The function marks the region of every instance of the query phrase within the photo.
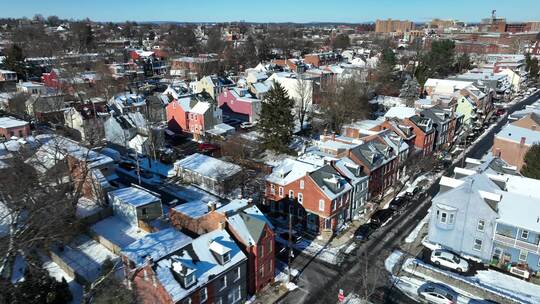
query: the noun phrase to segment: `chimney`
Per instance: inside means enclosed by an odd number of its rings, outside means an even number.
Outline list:
[[[225,230],[226,226],[226,223],[227,222],[223,221],[219,223],[219,229],[221,230]]]
[[[211,212],[215,211],[216,209],[216,202],[212,201],[211,201],[207,204],[208,208],[208,211]]]
[[[496,151],[495,156],[499,158],[501,157],[501,149],[500,148],[496,148]]]
[[[526,137],[521,137],[520,144],[520,146],[524,146],[526,141]]]
[[[534,131],[536,131],[537,127],[536,125],[532,125],[531,129]]]

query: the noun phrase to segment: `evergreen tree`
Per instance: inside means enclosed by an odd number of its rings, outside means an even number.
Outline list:
[[[408,77],[405,81],[402,86],[399,97],[405,99],[407,102],[407,106],[413,106],[414,101],[419,97],[420,87],[420,86],[417,80],[413,77]]]
[[[288,146],[292,139],[294,124],[294,117],[292,113],[294,102],[288,95],[283,86],[276,82],[274,82],[272,89],[269,90],[262,105],[258,128],[261,133],[263,142],[262,143],[264,148],[280,152],[288,152]]]
[[[521,170],[521,174],[522,174],[526,177],[537,179],[540,179],[540,144],[534,144],[527,152],[524,159],[524,165]]]
[[[25,79],[24,58],[22,49],[19,45],[15,44],[8,49],[6,53],[6,57],[3,64],[6,69],[16,72],[19,79]]]

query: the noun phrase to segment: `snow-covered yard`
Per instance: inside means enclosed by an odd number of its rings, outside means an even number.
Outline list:
[[[276,264],[275,273],[275,281],[277,281],[281,282],[291,291],[296,289],[297,285],[292,282],[288,282],[288,266],[284,263],[278,261]],[[299,275],[299,271],[297,269],[291,268],[291,279],[295,278]]]
[[[96,223],[91,228],[95,233],[101,236],[116,245],[120,248],[124,247],[145,236],[147,233],[139,228],[131,225],[123,221],[119,218],[115,216],[111,216]]]
[[[118,257],[102,245],[86,236],[82,235],[68,245],[64,246],[62,250],[56,250],[55,253],[70,267],[76,272],[90,282],[92,282],[100,275],[103,262],[108,259],[115,261]]]
[[[103,208],[96,203],[96,202],[83,197],[78,200],[76,212],[76,216],[79,218],[85,218],[97,213],[103,209]]]

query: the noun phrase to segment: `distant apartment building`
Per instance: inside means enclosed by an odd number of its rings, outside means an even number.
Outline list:
[[[378,20],[376,21],[375,30],[376,33],[381,33],[402,32],[406,32],[410,31],[414,29],[414,24],[412,21],[404,20],[396,20],[389,19],[385,20]]]

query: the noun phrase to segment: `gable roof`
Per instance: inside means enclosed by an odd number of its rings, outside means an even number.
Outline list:
[[[332,200],[344,193],[352,189],[351,185],[343,178],[339,172],[330,165],[326,165],[308,174],[314,181],[316,184],[328,198]]]

